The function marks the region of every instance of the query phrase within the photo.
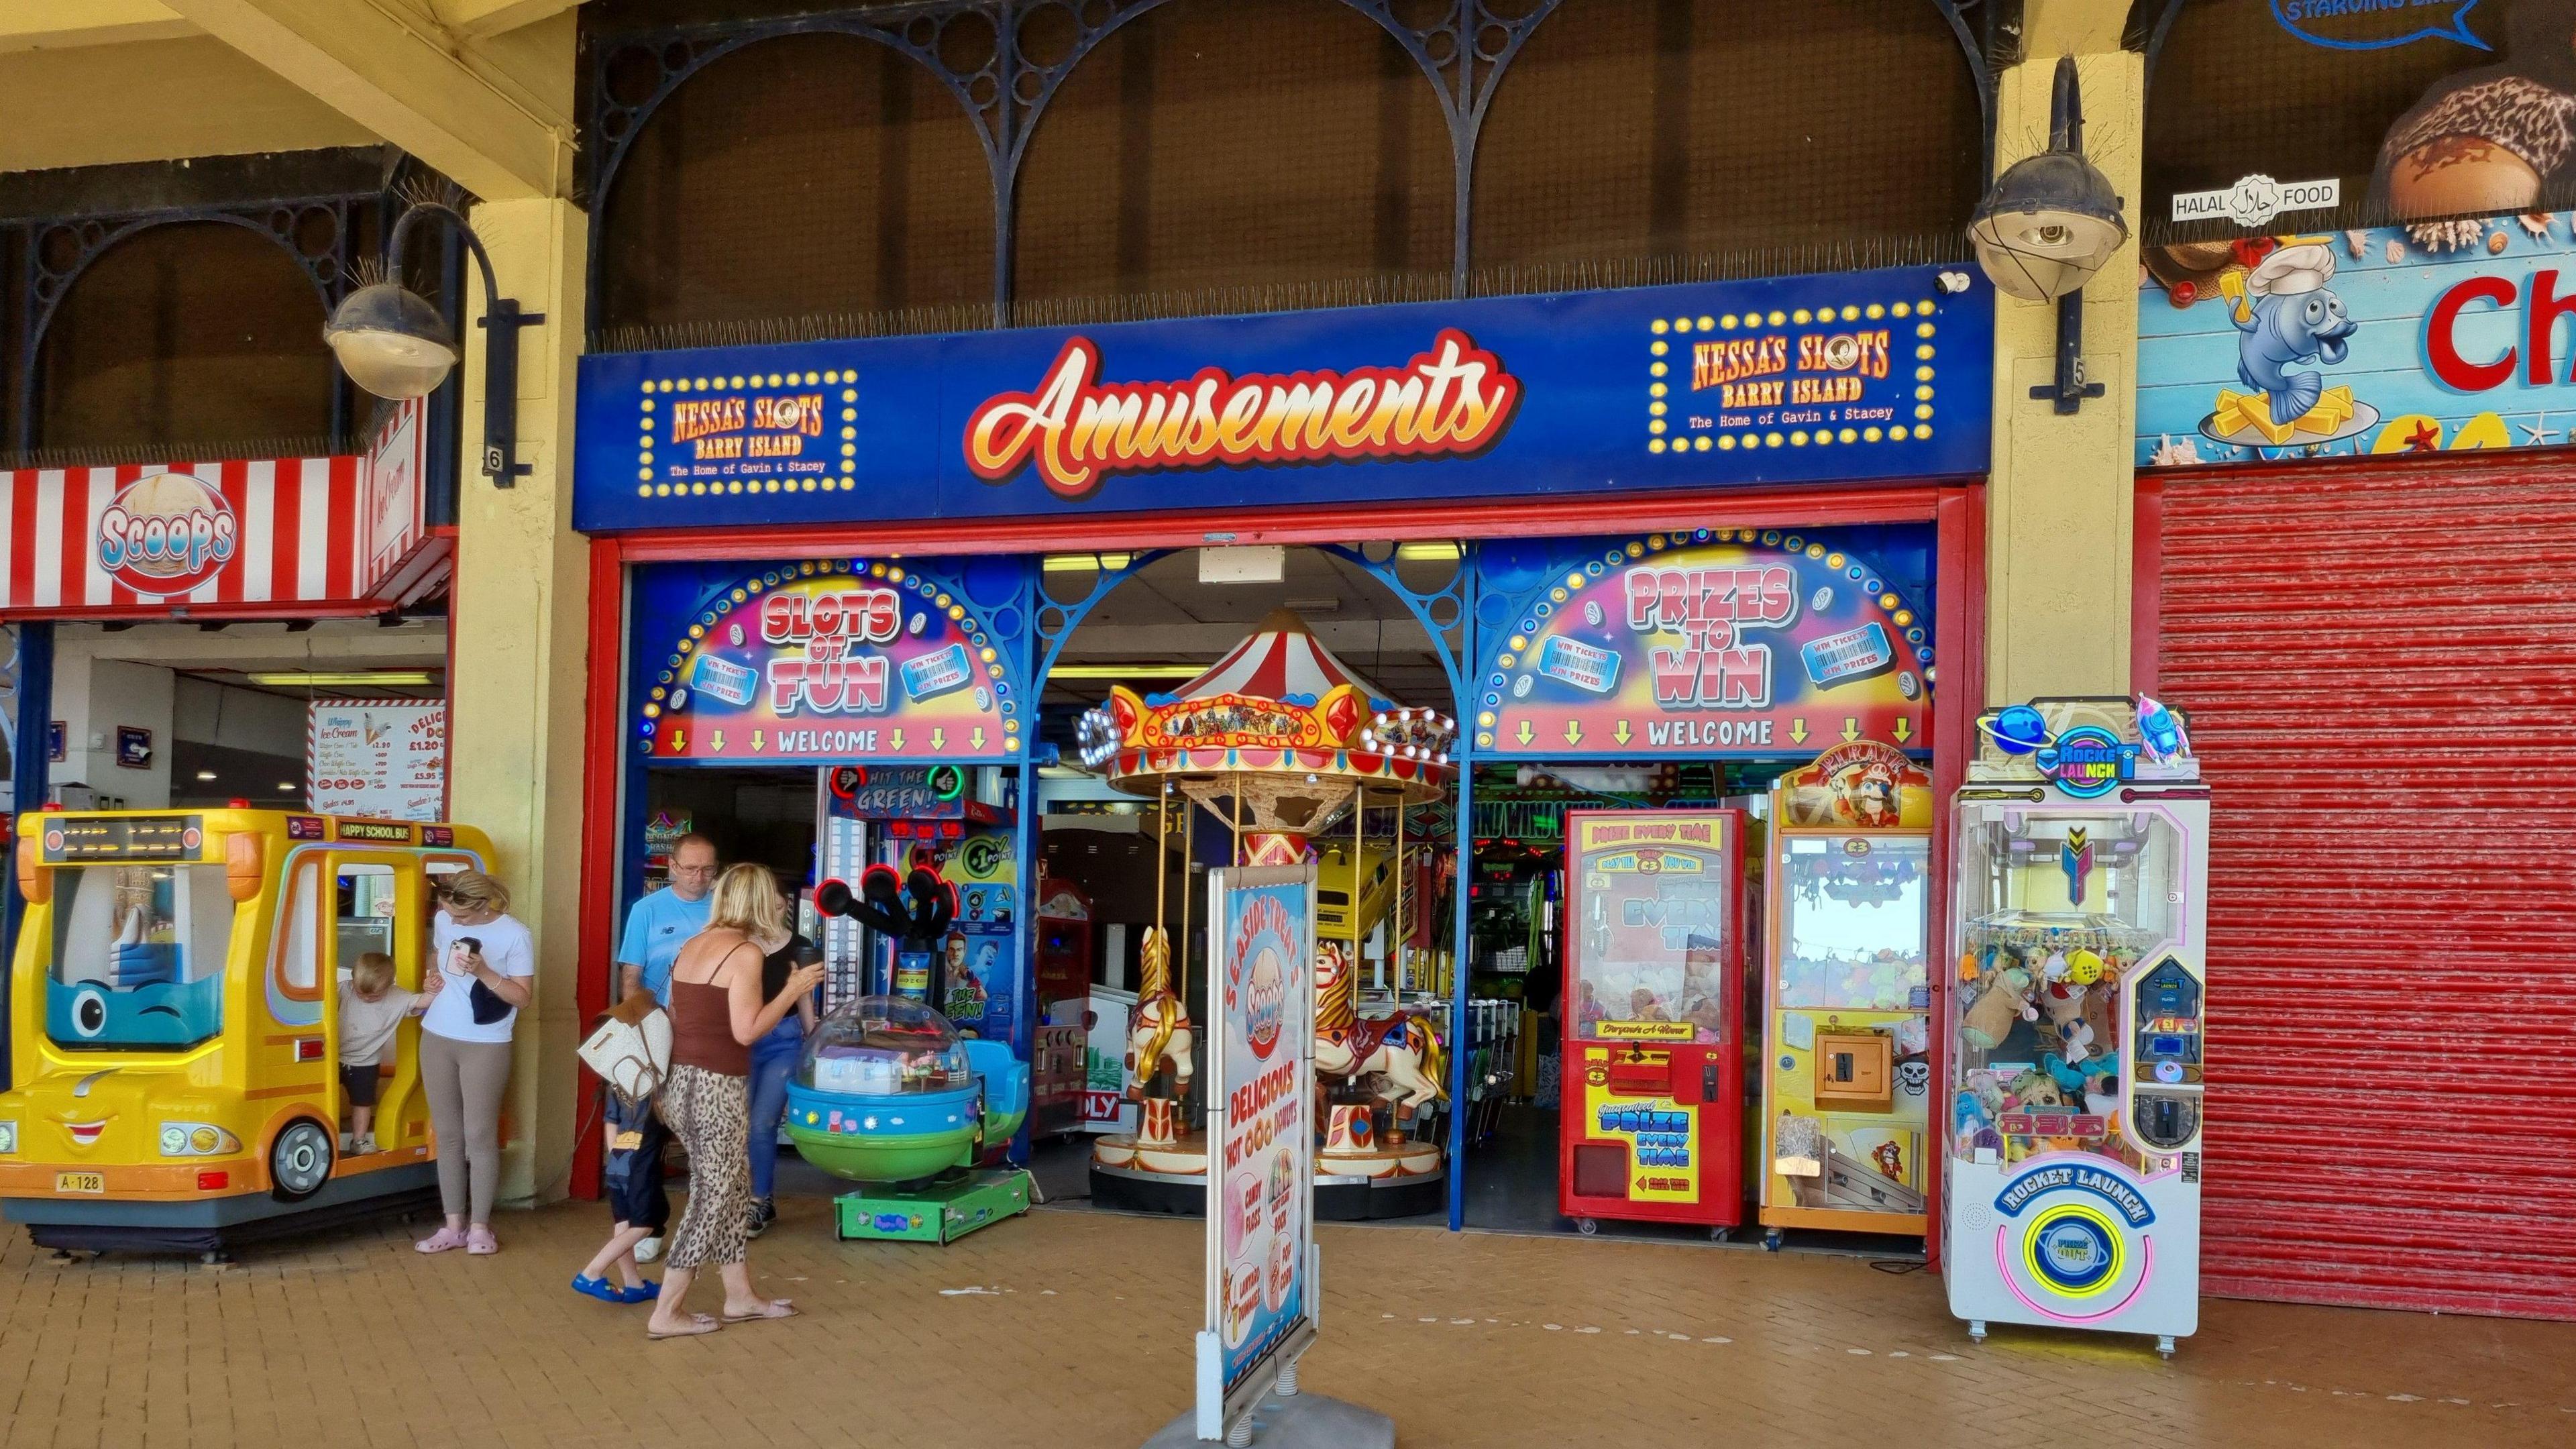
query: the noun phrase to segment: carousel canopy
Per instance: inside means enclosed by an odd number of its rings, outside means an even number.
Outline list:
[[[1314,638],[1304,619],[1284,606],[1269,613],[1246,638],[1203,673],[1167,696],[1152,696],[1152,704],[1210,699],[1226,695],[1314,701],[1337,686],[1352,685],[1373,705],[1384,703],[1388,697]]]

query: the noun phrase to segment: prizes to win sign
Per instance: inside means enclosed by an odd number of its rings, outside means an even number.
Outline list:
[[[443,817],[445,799],[446,723],[443,703],[399,700],[316,700],[308,711],[308,808],[319,813],[433,822]]]
[[[1479,755],[1541,758],[1758,754],[1867,736],[1906,745],[1922,738],[1928,719],[1933,652],[1930,619],[1875,563],[1825,538],[1788,530],[1700,530],[1592,543],[1487,551],[1485,568],[1510,608],[1488,616],[1478,638],[1484,671],[1474,721]]]
[[[995,610],[975,599],[966,586],[903,561],[829,558],[751,569],[731,565],[704,588],[688,577],[668,581],[637,608],[635,677],[646,682],[634,727],[641,752],[657,760],[764,762],[1019,758],[1031,714],[1008,657],[1023,610],[1023,569],[995,589],[1011,628],[995,628]]]
[[[1218,1095],[1209,1102],[1214,1151],[1209,1175],[1207,1323],[1201,1335],[1199,1433],[1212,1438],[1268,1390],[1282,1356],[1298,1354],[1315,1333],[1311,1314],[1313,1133],[1312,1008],[1316,867],[1238,868],[1211,873],[1212,913],[1222,986],[1210,1073]],[[1210,1399],[1211,1354],[1219,1370],[1215,1403]]]

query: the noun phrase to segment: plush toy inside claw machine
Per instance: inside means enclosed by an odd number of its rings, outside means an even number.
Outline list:
[[[869,1238],[944,1243],[1028,1210],[1032,1194],[1031,1174],[1006,1162],[1008,1148],[1029,1107],[1029,1071],[1004,1042],[962,1037],[945,1016],[907,997],[866,995],[846,1002],[818,1024],[788,1085],[787,1129],[801,1157],[826,1171],[862,1185],[834,1200],[837,1235],[844,1240]]]

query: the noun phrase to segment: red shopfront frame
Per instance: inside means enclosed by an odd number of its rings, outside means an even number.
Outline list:
[[[1174,511],[1024,519],[908,522],[838,528],[665,530],[596,537],[591,541],[588,647],[593,664],[625,658],[625,572],[632,564],[756,557],[782,550],[861,553],[968,554],[1118,551],[1248,544],[1324,544],[1359,538],[1398,540],[1599,534],[1673,527],[1825,527],[1850,524],[1929,523],[1935,525],[1935,648],[1942,674],[1934,703],[1933,774],[1936,800],[1946,802],[1963,776],[1973,718],[1983,706],[1985,615],[1985,490],[1982,480],[1890,486],[1704,490],[1649,496],[1394,504],[1273,511]],[[608,1009],[619,873],[605,866],[617,858],[620,819],[622,668],[593,669],[585,716],[583,857],[587,862],[579,904],[577,1004],[584,1022]],[[577,1139],[571,1186],[576,1197],[599,1195],[599,1143]],[[1945,809],[1936,812],[1932,863],[1936,880],[1945,881],[1950,827]],[[1935,892],[1930,928],[1936,954],[1947,933],[1947,890]],[[1946,972],[1931,972],[1935,1018],[1945,1005]],[[1938,1201],[1942,1154],[1932,1153],[1926,1191]],[[1942,1046],[1935,1036],[1933,1080],[1943,1080]],[[1938,1267],[1938,1223],[1927,1236],[1927,1252]]]

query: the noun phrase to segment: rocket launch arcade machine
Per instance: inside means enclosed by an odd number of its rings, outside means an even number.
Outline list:
[[[1560,1128],[1559,1211],[1589,1235],[1603,1218],[1704,1225],[1721,1240],[1741,1221],[1743,1096],[1742,1024],[1744,811],[1729,809],[1573,811],[1567,813],[1566,995]]]
[[[2180,718],[2151,699],[2041,700],[1982,716],[1978,753],[1956,798],[1951,1011],[1943,1266],[1951,1309],[1982,1340],[1991,1322],[2151,1334],[2165,1355],[2198,1324],[2206,862],[2209,801]]]

